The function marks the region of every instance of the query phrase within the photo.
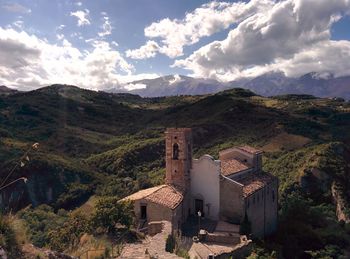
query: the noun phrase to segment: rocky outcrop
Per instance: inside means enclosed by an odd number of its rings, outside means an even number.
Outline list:
[[[331,188],[333,200],[336,206],[336,214],[339,221],[343,221],[346,223],[350,223],[350,219],[349,215],[345,212],[346,206],[341,190],[340,191],[338,187],[337,189],[337,183],[335,182],[334,181]]]

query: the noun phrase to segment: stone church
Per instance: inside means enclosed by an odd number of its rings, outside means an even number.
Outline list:
[[[133,201],[135,213],[139,226],[146,226],[152,222],[164,220],[171,222],[173,229],[179,229],[189,216],[193,215],[197,216],[199,211],[202,217],[217,221],[223,221],[238,225],[247,217],[251,225],[252,236],[263,237],[273,232],[276,228],[277,223],[278,179],[270,174],[262,172],[262,151],[246,146],[230,148],[219,153],[219,160],[215,160],[211,155],[205,155],[196,160],[192,158],[192,132],[190,128],[170,128],[165,131],[166,145],[166,184],[139,191],[123,199]]]

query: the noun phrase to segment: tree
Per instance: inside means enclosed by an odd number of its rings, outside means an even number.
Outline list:
[[[48,233],[50,247],[56,250],[61,251],[65,250],[68,247],[74,247],[78,245],[80,240],[81,236],[88,231],[89,221],[86,215],[81,212],[77,211],[78,212],[72,212],[69,216],[68,220],[64,224],[64,225],[53,230]]]
[[[107,233],[113,232],[116,228],[116,224],[118,223],[130,228],[133,222],[133,207],[132,203],[128,201],[124,202],[120,202],[117,198],[111,197],[106,197],[108,198],[103,198],[98,201],[95,208],[95,211],[92,216],[91,221],[91,226],[95,229],[99,228],[103,228]]]

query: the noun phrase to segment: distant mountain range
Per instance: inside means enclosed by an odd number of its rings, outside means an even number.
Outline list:
[[[138,88],[127,92],[144,97],[171,96],[176,95],[199,95],[219,92],[231,88],[243,88],[248,89],[260,95],[267,96],[272,96],[288,94],[309,94],[318,97],[339,97],[350,100],[350,76],[340,77],[335,78],[332,74],[321,74],[313,72],[309,73],[297,78],[286,77],[283,73],[268,73],[252,79],[242,79],[224,83],[211,79],[195,78],[179,75],[171,75],[157,78],[134,81],[126,85],[127,88]],[[123,92],[119,89],[110,89],[109,92]]]
[[[259,95],[266,96],[275,96],[289,94],[301,94],[312,95],[316,97],[328,98],[337,97],[350,100],[350,76],[336,77],[329,73],[323,74],[312,72],[296,78],[287,77],[282,72],[268,73],[251,79],[246,78],[223,83],[213,79],[196,78],[180,75],[171,75],[160,77],[153,79],[147,79],[130,82],[124,85],[124,89],[118,88],[103,89],[103,91],[110,93],[125,93],[139,95],[142,97],[158,97],[167,96],[190,95],[201,95],[217,93],[228,89],[237,88],[242,88],[247,89]],[[9,95],[20,92],[5,86],[0,86],[0,96]]]

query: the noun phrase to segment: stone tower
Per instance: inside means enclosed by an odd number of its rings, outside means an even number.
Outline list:
[[[192,132],[190,128],[168,128],[165,133],[166,139],[166,184],[169,184],[177,186],[184,190],[186,192],[190,187],[190,171],[192,164]]]

